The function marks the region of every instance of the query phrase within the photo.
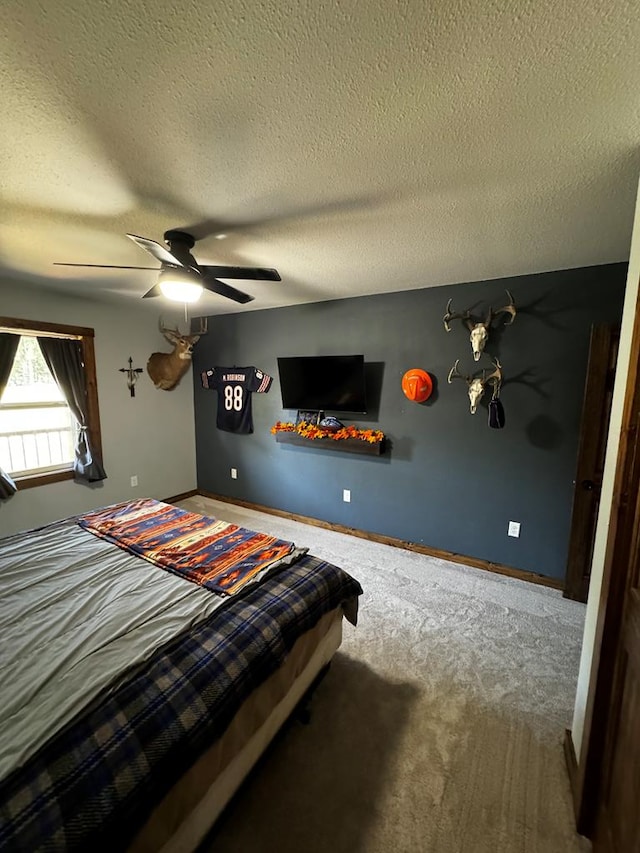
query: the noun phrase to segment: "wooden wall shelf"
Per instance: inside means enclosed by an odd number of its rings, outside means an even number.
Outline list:
[[[278,432],[276,435],[276,442],[308,447],[312,447],[359,454],[364,455],[381,455],[383,451],[384,439],[378,442],[372,443],[356,438],[351,438],[336,440],[329,438],[323,438],[309,439],[302,436],[297,433],[289,432]]]

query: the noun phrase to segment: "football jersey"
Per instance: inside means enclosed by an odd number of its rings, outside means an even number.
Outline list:
[[[202,385],[205,389],[216,390],[218,394],[218,400],[216,424],[218,429],[238,433],[253,433],[252,410],[252,393],[265,393],[269,391],[273,378],[255,367],[215,367],[201,372]]]

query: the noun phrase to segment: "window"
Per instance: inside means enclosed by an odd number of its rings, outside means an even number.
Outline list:
[[[31,336],[21,336],[9,378],[0,402],[0,466],[14,478],[64,468],[71,468],[74,458],[75,420],[42,355],[36,338]]]
[[[92,329],[49,324],[39,324],[28,321],[0,317],[0,332],[16,334],[20,338],[8,379],[0,400],[0,467],[12,477],[20,489],[74,477],[73,465],[78,434],[78,424],[69,407],[42,354],[37,337],[65,338],[80,341],[85,382],[87,391],[87,431],[89,440],[96,453],[101,457],[101,443]]]

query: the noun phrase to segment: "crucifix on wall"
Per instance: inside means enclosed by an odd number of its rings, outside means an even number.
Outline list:
[[[135,397],[135,384],[138,378],[138,375],[143,372],[143,368],[133,368],[133,362],[130,356],[128,360],[129,368],[120,368],[119,371],[127,374],[127,387],[129,388],[131,397]]]

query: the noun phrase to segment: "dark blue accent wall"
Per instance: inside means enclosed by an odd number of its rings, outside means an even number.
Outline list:
[[[620,322],[627,264],[614,264],[498,280],[406,291],[209,318],[209,334],[201,339],[194,352],[194,368],[198,487],[211,492],[560,579],[564,577],[581,412],[591,325]],[[282,410],[276,360],[278,356],[363,353],[367,366],[370,413],[341,421],[383,430],[388,439],[386,453],[379,457],[279,444],[269,430],[276,421],[294,419],[295,413]],[[441,323],[448,299],[453,296],[453,309],[498,307],[506,302],[505,288],[512,292],[519,309],[513,327],[496,322],[486,349],[501,360],[505,378],[501,396],[507,421],[503,430],[488,428],[487,395],[475,416],[470,415],[465,382],[447,383],[447,374],[457,357],[464,373],[476,370],[466,330],[458,320],[448,334]],[[217,392],[202,389],[199,372],[215,365],[257,366],[275,378],[269,394],[253,394],[254,434],[237,435],[216,430]],[[401,376],[411,367],[425,368],[434,378],[434,394],[425,404],[411,403],[401,391]],[[508,521],[522,522],[520,539],[507,537]],[[342,502],[343,488],[351,490],[351,503]],[[231,479],[230,467],[238,468],[238,480]]]

